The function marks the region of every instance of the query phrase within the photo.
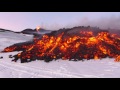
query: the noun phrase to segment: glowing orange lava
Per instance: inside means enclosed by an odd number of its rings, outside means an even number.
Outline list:
[[[43,35],[44,36],[40,39],[35,39],[33,43],[28,45],[21,45],[21,47],[13,46],[8,47],[4,49],[4,52],[9,52],[13,51],[20,50],[24,49],[24,51],[19,54],[18,55],[21,60],[25,60],[29,59],[34,60],[34,59],[41,60],[50,61],[54,59],[59,59],[68,60],[66,59],[72,60],[72,59],[76,60],[80,60],[87,59],[87,60],[92,59],[98,60],[99,59],[107,57],[113,57],[118,56],[116,59],[116,61],[120,61],[120,37],[116,37],[116,36],[111,34],[107,32],[101,32],[96,35],[96,36],[90,31],[86,31],[82,32],[82,30],[79,35],[77,35],[67,36],[67,35],[63,32],[56,36],[52,35],[53,36]],[[41,29],[39,28],[41,27],[37,27],[37,30]],[[64,38],[66,36],[68,37]]]
[[[41,27],[39,26],[36,27],[37,33],[39,31]]]

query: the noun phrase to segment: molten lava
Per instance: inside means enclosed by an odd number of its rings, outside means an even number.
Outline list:
[[[40,29],[40,26],[38,26],[36,27],[37,33]]]
[[[120,55],[118,56],[117,56],[115,61],[118,62],[120,62]]]
[[[66,59],[73,60],[81,60],[85,59],[89,60],[90,59],[94,59],[96,60],[108,57],[112,58],[116,58],[116,61],[120,61],[120,37],[113,35],[108,32],[100,32],[96,35],[94,35],[92,31],[81,31],[79,34],[75,35],[70,35],[66,34],[63,32],[57,35],[49,35],[45,34],[41,39],[34,39],[33,43],[32,43],[28,45],[22,44],[24,45],[19,46],[15,45],[5,48],[3,52],[21,51],[23,52],[16,54],[15,57],[14,61],[16,61],[19,59],[23,62],[33,61],[37,59],[38,60],[45,60],[46,62],[59,59],[68,60]],[[39,28],[38,26],[38,28],[37,31]]]

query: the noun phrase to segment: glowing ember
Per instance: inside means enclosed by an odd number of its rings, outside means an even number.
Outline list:
[[[117,57],[115,61],[116,62],[120,62],[120,55],[118,56]]]
[[[36,27],[37,33],[40,29],[40,26],[38,26]]]
[[[120,37],[113,35],[108,32],[100,32],[96,35],[94,35],[92,31],[81,31],[80,33],[76,35],[77,34],[71,34],[71,35],[64,32],[62,32],[56,35],[53,35],[52,33],[49,35],[42,35],[44,36],[40,39],[34,39],[33,43],[29,44],[23,44],[20,46],[15,45],[5,48],[3,52],[19,51],[23,51],[21,53],[17,54],[14,60],[17,61],[19,58],[21,61],[22,62],[27,62],[28,59],[30,59],[30,61],[39,60],[45,60],[46,62],[59,59],[68,60],[66,59],[73,60],[81,60],[85,59],[89,60],[90,59],[94,59],[96,60],[104,58],[109,57],[115,58],[117,55],[116,61],[120,61]],[[39,27],[36,29],[38,30],[41,28]]]

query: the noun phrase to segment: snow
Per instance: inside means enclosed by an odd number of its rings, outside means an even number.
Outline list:
[[[27,41],[32,39],[33,38],[32,34],[31,36],[15,33],[11,32],[6,32],[8,31],[4,32],[0,32],[0,51],[9,46],[9,45],[13,45],[13,44]]]
[[[43,61],[35,61],[28,63],[20,63],[20,61],[16,62],[11,62],[11,59],[7,57],[12,54],[13,55],[17,54],[19,52],[11,52],[9,53],[0,53],[0,56],[3,56],[3,59],[0,59],[0,78],[118,78],[120,77],[120,73],[119,71],[120,67],[120,63],[116,62],[113,61],[115,60],[111,58],[107,58],[100,60],[85,60],[84,62],[80,61],[74,62],[75,61],[61,60],[54,61],[47,63]],[[7,46],[17,43],[27,41],[32,39],[32,36],[28,35],[24,35],[8,32],[0,32],[0,50],[2,50]]]

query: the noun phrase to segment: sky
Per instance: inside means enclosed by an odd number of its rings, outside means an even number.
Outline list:
[[[114,28],[119,28],[120,26],[120,12],[0,12],[0,28],[7,29],[15,31],[21,31],[27,28],[31,28],[33,29],[37,27],[38,26],[40,26],[47,29],[57,29],[65,27],[73,27],[79,25],[84,25],[99,26],[105,28],[109,27],[114,26]]]

